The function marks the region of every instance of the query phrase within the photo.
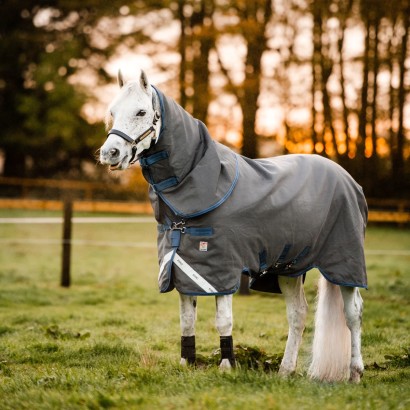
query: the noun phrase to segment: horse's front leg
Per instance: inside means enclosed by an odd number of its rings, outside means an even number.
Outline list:
[[[288,337],[284,354],[279,371],[280,376],[287,376],[294,373],[296,369],[298,353],[302,339],[308,307],[305,297],[303,287],[303,280],[302,276],[295,278],[279,276],[279,286],[285,298],[287,313],[287,317],[289,326]]]
[[[216,296],[216,327],[220,336],[221,358],[220,369],[224,370],[228,370],[235,366],[235,361],[233,347],[232,331],[233,325],[232,302],[232,295],[225,295],[223,296]]]
[[[180,364],[182,365],[191,364],[195,363],[196,356],[195,343],[195,326],[197,307],[197,296],[187,296],[180,293],[180,314],[181,336],[181,357]]]

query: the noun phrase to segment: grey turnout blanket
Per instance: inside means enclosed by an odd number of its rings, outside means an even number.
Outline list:
[[[368,288],[363,247],[365,226],[367,221],[367,205],[361,188],[344,169],[330,160],[314,155],[290,155],[254,160],[236,154],[228,148],[212,140],[205,125],[191,116],[172,100],[156,90],[160,98],[162,119],[162,129],[157,143],[144,153],[140,160],[143,173],[150,185],[150,198],[158,224],[159,292],[168,292],[175,288],[183,294],[200,295],[231,294],[237,290],[242,272],[251,276],[251,288],[269,292],[280,292],[277,275],[299,276],[316,266],[330,282],[341,285]]]

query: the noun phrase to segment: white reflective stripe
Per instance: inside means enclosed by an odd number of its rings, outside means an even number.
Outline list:
[[[171,259],[174,252],[174,250],[171,251],[165,255],[161,264],[158,276],[158,280],[159,280],[166,265]]]
[[[218,291],[208,282],[202,277],[189,265],[176,253],[173,262],[192,280],[200,287],[208,293],[218,293]],[[164,257],[166,257],[170,254],[168,254]]]

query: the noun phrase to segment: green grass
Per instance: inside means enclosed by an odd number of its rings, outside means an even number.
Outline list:
[[[72,257],[72,288],[64,289],[59,286],[61,250],[58,244],[34,244],[33,240],[58,240],[61,236],[61,225],[0,225],[0,330],[0,409],[257,409],[405,409],[410,407],[409,384],[409,334],[410,256],[374,255],[371,250],[410,250],[410,230],[370,226],[367,236],[369,291],[361,291],[365,302],[363,325],[363,353],[366,369],[361,385],[323,384],[309,381],[305,373],[312,331],[315,285],[318,275],[316,271],[309,272],[306,283],[306,294],[311,308],[296,376],[287,380],[280,379],[275,372],[243,367],[230,373],[220,373],[214,364],[185,369],[179,367],[179,327],[178,296],[176,292],[160,296],[157,290],[156,229],[154,223],[141,224],[95,225],[78,224],[74,226],[74,239],[122,242],[151,242],[153,247],[111,247],[74,245]],[[234,296],[234,342],[243,346],[255,346],[275,358],[283,353],[287,334],[285,306],[280,295],[254,294],[250,297]],[[214,326],[214,298],[200,298],[197,327],[197,352],[208,359],[219,345],[219,338]],[[10,216],[45,215],[38,212],[0,211],[0,217]],[[25,244],[16,240],[25,238],[30,242]],[[16,239],[12,245],[4,239]]]

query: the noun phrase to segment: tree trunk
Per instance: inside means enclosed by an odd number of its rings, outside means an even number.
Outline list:
[[[214,28],[212,22],[212,17],[214,10],[214,0],[202,0],[200,10],[192,15],[192,28],[194,39],[193,81],[194,85],[193,106],[192,115],[203,122],[206,122],[207,113],[210,99],[209,68],[208,60],[210,52],[215,43],[215,37]]]
[[[240,100],[243,118],[243,136],[242,155],[251,158],[258,158],[258,146],[257,136],[255,130],[255,122],[257,110],[257,101],[259,93],[260,79],[259,77],[260,73],[253,72],[252,75],[247,73],[243,91],[243,96]],[[246,67],[252,67],[252,71],[256,69],[254,62]]]
[[[371,136],[372,144],[372,152],[371,157],[373,161],[377,156],[376,146],[377,146],[376,122],[377,118],[377,101],[378,91],[377,80],[379,68],[378,53],[378,43],[379,21],[380,20],[376,19],[374,26],[373,63],[373,82],[372,89],[373,87],[372,100],[372,113],[371,126],[372,132]],[[374,162],[375,168],[373,171],[377,171],[376,165]]]
[[[399,77],[398,100],[398,119],[397,142],[397,147],[393,155],[392,172],[393,182],[396,184],[398,189],[400,186],[400,181],[404,181],[404,146],[405,142],[404,123],[404,112],[405,98],[406,94],[404,80],[406,70],[405,65],[407,53],[407,48],[409,35],[410,15],[410,7],[405,8],[403,13],[404,23],[404,29],[405,31],[402,38],[400,59],[399,66]]]
[[[397,14],[395,14],[392,20],[392,33],[391,33],[388,45],[388,54],[387,63],[389,70],[390,77],[389,84],[389,146],[390,150],[391,172],[391,176],[393,182],[393,167],[394,159],[396,148],[396,135],[394,129],[395,99],[395,90],[394,85],[393,76],[395,61],[395,54],[396,56],[394,38],[397,21]]]
[[[322,5],[315,0],[312,5],[313,9],[313,19],[314,23],[313,28],[313,45],[312,68],[312,131],[311,129],[312,140],[314,147],[314,152],[320,153],[321,155],[326,156],[324,134],[325,130],[324,117],[324,112],[322,116],[321,132],[319,135],[317,131],[318,114],[315,107],[316,93],[321,92],[323,105],[324,105],[323,98],[324,98],[322,88],[323,81],[322,58],[322,51],[323,47],[322,38],[322,26],[323,22],[322,17]],[[317,143],[320,142],[323,146],[322,151],[317,151]]]
[[[330,58],[329,51],[329,46],[324,46],[321,39],[320,71],[321,69],[321,87],[323,103],[323,126],[324,138],[326,133],[328,129],[331,135],[333,144],[338,162],[340,161],[337,145],[336,135],[335,130],[333,124],[333,117],[332,113],[331,100],[327,87],[328,81],[333,69],[333,64]],[[322,40],[323,34],[322,20],[320,17],[320,23],[319,27],[320,37]],[[326,140],[327,139],[323,138],[323,143],[326,149]],[[326,151],[323,152],[326,154]]]
[[[365,47],[363,59],[363,77],[361,95],[361,104],[359,116],[359,133],[356,145],[357,149],[356,156],[356,160],[358,164],[358,175],[362,183],[365,176],[365,143],[366,137],[367,115],[368,102],[369,82],[369,59],[370,37],[370,28],[371,26],[369,13],[365,15],[366,21]]]
[[[14,147],[10,147],[4,148],[4,156],[5,156],[3,176],[8,177],[26,177],[26,154],[18,149],[18,146]]]
[[[348,2],[342,18],[341,26],[339,30],[338,46],[339,58],[340,79],[341,93],[341,97],[343,108],[342,114],[343,122],[343,130],[345,137],[346,152],[340,154],[340,158],[342,161],[341,165],[346,168],[348,165],[348,158],[350,142],[349,127],[349,110],[346,99],[345,78],[344,72],[345,70],[343,52],[344,45],[345,41],[345,37],[346,23],[353,4],[353,0],[349,0]]]
[[[321,64],[322,70],[322,83],[321,85],[322,89],[323,103],[324,125],[324,130],[328,129],[330,132],[336,156],[338,162],[340,162],[340,155],[337,146],[336,133],[333,124],[333,117],[331,103],[331,99],[327,87],[328,80],[331,74],[332,70],[332,65],[329,65],[330,61],[324,61],[324,57],[322,56]],[[326,144],[326,140],[324,140],[324,144]]]
[[[270,20],[272,15],[272,0],[265,0],[263,10],[253,3],[246,3],[243,13],[243,20],[247,20],[244,25],[243,32],[244,39],[247,41],[247,54],[245,64],[245,79],[243,85],[242,94],[239,99],[242,111],[243,119],[243,137],[242,154],[250,158],[256,158],[258,155],[258,145],[257,136],[255,131],[257,108],[257,102],[260,90],[261,70],[261,60],[263,53],[266,49],[266,39],[265,34],[266,26]],[[259,17],[263,11],[263,18]]]
[[[186,19],[184,13],[184,8],[185,0],[178,0],[178,15],[180,26],[180,35],[178,47],[181,60],[180,61],[179,81],[180,97],[180,105],[185,108],[187,104],[186,85],[186,48],[187,44],[186,37]]]
[[[371,26],[372,33],[370,45],[370,53],[373,53],[372,65],[371,69],[373,73],[373,79],[371,87],[372,88],[371,99],[371,120],[370,118],[371,134],[372,150],[368,159],[365,160],[366,164],[366,170],[365,174],[367,191],[368,195],[373,195],[375,184],[378,179],[379,172],[376,146],[377,148],[377,135],[376,131],[377,113],[377,100],[378,94],[377,77],[379,70],[379,59],[378,48],[379,42],[378,38],[379,32],[379,17],[376,12],[372,21],[372,28]]]

